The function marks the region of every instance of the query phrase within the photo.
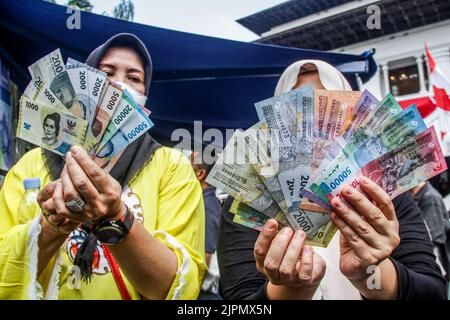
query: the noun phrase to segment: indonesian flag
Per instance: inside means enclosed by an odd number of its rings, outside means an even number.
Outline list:
[[[445,156],[450,156],[450,100],[449,96],[450,90],[450,75],[446,75],[440,70],[432,56],[426,44],[425,48],[430,71],[429,78],[431,87],[432,85],[434,96],[430,97],[435,106],[434,110],[427,115],[424,120],[428,126],[435,125],[436,131],[440,135],[442,148]]]

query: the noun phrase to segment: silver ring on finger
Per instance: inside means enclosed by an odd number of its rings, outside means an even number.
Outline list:
[[[75,198],[75,199],[65,202],[66,207],[71,211],[77,213],[82,212],[83,210],[83,208],[86,204],[85,200],[83,198],[79,197]]]

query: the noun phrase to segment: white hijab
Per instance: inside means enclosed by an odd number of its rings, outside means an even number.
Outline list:
[[[340,271],[339,267],[340,255],[340,248],[339,241],[340,233],[338,230],[327,248],[314,247],[314,250],[326,261],[326,272],[319,287],[314,295],[313,299],[340,300],[361,299],[360,293]],[[288,66],[281,76],[277,84],[275,91],[276,96],[290,91],[297,82],[300,69],[305,63],[313,63],[317,68],[321,82],[326,90],[338,90],[351,91],[352,89],[345,77],[335,68],[328,63],[318,60],[300,60]]]
[[[292,90],[293,86],[297,83],[298,77],[301,67],[305,64],[309,63],[313,64],[317,67],[319,75],[320,80],[324,87],[328,90],[340,90],[351,91],[352,89],[350,85],[346,79],[341,72],[331,65],[323,61],[319,60],[301,60],[294,63],[287,67],[281,76],[277,84],[275,91],[275,96],[277,96]]]

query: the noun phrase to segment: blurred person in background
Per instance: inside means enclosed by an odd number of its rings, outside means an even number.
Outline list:
[[[414,198],[422,213],[423,218],[425,222],[434,246],[434,252],[437,258],[437,262],[441,269],[442,274],[449,280],[450,251],[450,221],[449,215],[445,207],[441,194],[428,182],[422,182],[410,191]]]
[[[203,158],[202,154],[196,152],[192,152],[190,158],[195,174],[202,187],[205,210],[205,257],[208,268],[208,272],[203,282],[201,290],[198,299],[201,300],[218,300],[222,299],[219,294],[219,281],[220,277],[218,268],[216,250],[217,234],[221,212],[221,205],[216,196],[216,188],[208,184],[205,180],[214,165],[213,159],[210,162]],[[215,155],[211,158],[215,159]]]

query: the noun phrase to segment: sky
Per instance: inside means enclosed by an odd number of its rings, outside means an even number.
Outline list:
[[[235,20],[271,7],[286,1],[287,0],[133,0],[135,8],[135,13],[134,22],[175,30],[199,34],[234,40],[245,41],[252,41],[259,38],[257,35],[240,25]],[[107,12],[111,14],[114,7],[118,2],[118,0],[91,0],[91,4],[94,6],[93,11],[95,13]],[[63,4],[68,1],[62,0],[57,0],[57,3]]]

